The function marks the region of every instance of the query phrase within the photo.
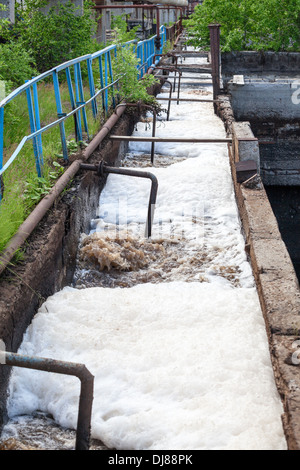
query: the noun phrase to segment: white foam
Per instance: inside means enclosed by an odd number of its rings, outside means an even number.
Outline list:
[[[158,178],[159,186],[152,237],[180,237],[185,240],[185,249],[201,254],[201,247],[214,252],[213,265],[206,270],[206,282],[165,282],[158,284],[143,284],[128,288],[64,289],[47,300],[29,327],[19,353],[84,363],[95,376],[95,394],[93,409],[92,436],[102,440],[107,446],[118,449],[274,449],[287,449],[281,422],[282,405],[275,386],[265,329],[251,268],[247,260],[232,183],[226,145],[220,144],[160,144],[155,145],[158,153],[188,158],[167,168],[150,168]],[[76,429],[79,386],[76,378],[14,368],[10,389],[9,412],[11,416],[30,413],[38,409],[53,414],[58,423]],[[150,181],[110,174],[100,199],[98,231],[108,223],[110,227],[127,225],[133,233],[144,233],[150,187]],[[171,121],[158,123],[157,136],[225,137],[224,125],[214,114],[212,104],[182,102],[171,106]],[[218,268],[233,266],[239,267],[239,287],[234,287],[218,273]],[[150,152],[150,144],[130,143],[130,152]],[[135,134],[143,136],[146,132],[141,122]],[[184,88],[185,96],[192,97],[192,89]]]
[[[216,284],[180,283],[145,284],[126,289],[95,288],[80,290],[66,288],[47,300],[26,333],[20,353],[29,354],[84,363],[95,376],[92,435],[103,440],[106,445],[122,449],[285,449],[280,416],[281,404],[274,386],[265,330],[255,289],[233,289]],[[66,427],[76,427],[79,388],[77,379],[40,372],[15,369],[11,386],[14,391],[10,403],[10,414],[14,415],[39,409],[53,414],[57,422]]]

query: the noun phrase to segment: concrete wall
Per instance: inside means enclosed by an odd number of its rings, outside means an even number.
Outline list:
[[[300,53],[274,52],[260,52],[244,51],[240,52],[221,53],[221,71],[224,90],[232,95],[232,106],[237,120],[246,120],[259,117],[261,121],[265,119],[273,119],[288,120],[299,119],[300,115]],[[238,76],[242,76],[242,80],[237,79]]]
[[[221,54],[222,72],[225,76],[228,75],[250,73],[263,73],[265,74],[270,72],[291,73],[298,73],[300,69],[300,53],[296,52],[266,52],[244,51],[238,52],[229,52]]]
[[[269,74],[263,78],[251,78],[245,77],[243,85],[236,84],[234,79],[230,79],[226,85],[226,90],[232,97],[232,105],[237,120],[249,120],[253,119],[266,120],[282,120],[291,121],[300,119],[300,77],[281,79]]]
[[[265,185],[289,186],[300,185],[300,69],[300,53],[282,53],[237,52],[221,54],[223,88],[229,96],[235,120],[240,121],[249,121],[253,132],[260,142],[260,174]]]
[[[265,190],[258,177],[254,185],[244,183],[238,184],[236,176],[234,148],[229,146],[230,160],[235,191],[246,242],[245,248],[252,266],[262,310],[264,315],[274,373],[277,387],[283,402],[284,410],[282,420],[289,450],[300,450],[300,382],[299,367],[295,367],[291,360],[294,350],[294,342],[300,338],[300,294],[298,280],[286,246],[282,239],[280,231]],[[230,134],[236,124],[233,115],[228,98],[220,96],[220,101],[218,105],[218,115],[223,119],[226,129]],[[293,193],[290,193],[289,202],[294,201]],[[300,211],[298,200],[296,210]],[[300,219],[298,215],[298,223]]]

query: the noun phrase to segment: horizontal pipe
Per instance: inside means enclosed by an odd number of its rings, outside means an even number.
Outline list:
[[[232,142],[232,138],[218,138],[220,139],[214,138],[211,139],[207,138],[183,138],[169,137],[165,138],[159,137],[147,137],[127,136],[123,136],[111,135],[108,139],[115,141],[124,141],[147,142],[163,142],[186,143],[228,143]]]
[[[167,101],[171,100],[172,101],[178,101],[195,102],[201,102],[208,103],[221,102],[222,100],[205,99],[201,100],[203,99],[184,98],[177,98],[157,97],[157,100],[160,101],[160,100]]]
[[[188,5],[188,1],[186,0],[159,0],[159,2],[156,1],[158,0],[148,0],[149,2],[154,3],[159,3],[163,5],[167,5],[177,7],[187,7]]]
[[[81,381],[81,385],[79,405],[76,436],[76,450],[89,450],[90,439],[91,421],[93,397],[94,385],[94,377],[88,370],[85,365],[71,362],[60,361],[52,359],[22,355],[9,352],[4,352],[4,360],[0,364],[11,366],[31,369],[67,375],[75,376]]]

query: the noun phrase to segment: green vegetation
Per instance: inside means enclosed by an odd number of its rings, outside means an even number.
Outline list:
[[[261,50],[284,51],[300,51],[300,0],[206,0],[201,5],[197,6],[194,13],[184,24],[191,38],[190,43],[197,47],[207,47],[209,43],[209,33],[208,24],[213,23],[221,23],[221,43],[222,51],[241,50]]]
[[[148,93],[147,89],[157,82],[157,79],[152,75],[144,75],[143,79],[139,81],[137,70],[141,64],[140,63],[140,59],[137,58],[133,52],[133,46],[124,48],[119,44],[116,60],[115,58],[113,65],[114,77],[116,78],[120,78],[119,87],[119,92],[122,98],[126,99],[127,102],[136,103],[140,101],[146,104],[150,104],[154,105],[156,102],[156,98]]]
[[[17,4],[17,20],[13,28],[7,20],[0,20],[0,36],[2,40],[0,47],[0,79],[5,81],[6,94],[29,79],[66,61],[104,48],[93,39],[96,24],[95,17],[90,0],[85,1],[83,15],[78,15],[73,3],[60,4],[57,8],[52,8],[48,11],[39,9],[47,6],[47,0],[26,0],[26,8],[22,8],[22,3]],[[26,143],[17,158],[3,174],[1,184],[3,190],[3,198],[0,204],[0,253],[40,199],[46,195],[65,168],[62,152],[59,127],[57,125],[41,135],[43,146],[43,176],[37,177],[32,141]],[[113,59],[114,79],[122,76],[117,93],[121,98],[131,102],[144,101],[153,104],[154,98],[147,93],[147,87],[154,83],[152,75],[139,82],[137,74],[138,61],[132,49],[122,48],[120,44],[135,38],[137,27],[128,32],[125,18],[117,17],[114,21],[115,37],[113,42],[119,44],[117,59]],[[24,136],[31,133],[28,113],[26,93],[22,93],[5,106],[4,119],[4,163],[8,160]],[[50,79],[37,83],[41,125],[44,126],[58,119],[53,85]],[[83,134],[84,142],[76,142],[73,115],[64,121],[69,156],[74,154],[86,144],[87,136]],[[96,134],[106,116],[100,113],[97,119],[93,117],[91,103],[86,108],[90,138]],[[65,75],[60,73],[60,91],[63,113],[71,112],[71,105],[68,87],[64,79]],[[83,61],[81,68],[84,85],[84,95],[89,96],[86,65]],[[94,79],[99,81],[99,68],[95,60]],[[100,94],[97,98],[98,108],[102,108],[102,99]],[[109,103],[112,103],[113,93],[108,91]]]
[[[124,42],[130,41],[136,38],[136,34],[139,28],[139,26],[137,26],[129,30],[128,29],[127,23],[126,21],[126,17],[118,15],[112,15],[111,27],[114,32],[114,35],[113,42],[122,43],[126,43]]]
[[[64,169],[64,162],[62,156],[59,127],[57,126],[42,134],[44,169],[42,178],[38,178],[36,173],[32,142],[27,142],[18,157],[3,175],[4,196],[0,206],[0,252],[36,204],[51,188]],[[8,159],[22,138],[30,133],[30,127],[26,100],[26,96],[23,92],[7,106],[13,106],[8,114],[5,106],[5,117],[4,124],[5,128],[4,143],[4,162]],[[48,123],[57,119],[53,85],[41,82],[38,86],[41,122]],[[78,151],[82,146],[87,145],[83,142],[76,142],[74,132],[74,120],[72,116],[65,121],[65,128],[68,139],[67,145],[70,156]],[[90,134],[95,135],[101,123],[93,118],[91,106],[87,106],[87,116]],[[68,89],[63,83],[60,88],[64,112],[69,112],[71,108]],[[89,88],[85,87],[86,94]]]
[[[93,4],[90,0],[85,0],[82,13],[70,0],[66,4],[60,3],[57,6],[47,9],[48,0],[29,0],[25,2],[16,3],[16,21],[13,28],[7,27],[2,31],[2,35],[10,45],[12,51],[16,45],[25,51],[31,57],[34,67],[41,73],[61,63],[79,56],[99,50],[99,46],[93,38],[96,27],[95,14],[92,8]],[[19,62],[19,67],[23,68],[23,62]],[[14,75],[9,79],[14,82]],[[27,67],[27,57],[25,57],[25,63]]]

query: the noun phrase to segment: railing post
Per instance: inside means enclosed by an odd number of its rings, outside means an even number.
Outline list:
[[[62,111],[62,107],[60,94],[59,85],[58,75],[56,71],[53,71],[53,81],[55,97],[56,102],[57,114],[58,118],[61,118],[64,114]],[[66,162],[68,162],[68,154],[66,138],[64,122],[59,123],[61,139],[63,157]]]
[[[114,81],[113,78],[113,74],[112,61],[110,51],[108,53],[108,64],[110,77],[111,83]],[[112,99],[113,107],[115,107],[116,103],[114,93],[114,88],[112,85]]]
[[[34,104],[35,116],[36,130],[40,130],[41,129],[40,116],[39,108],[37,84],[35,82],[32,86],[33,92],[33,100]],[[40,164],[42,170],[44,164],[43,159],[42,135],[40,133],[37,137],[37,141],[39,160],[39,166]]]
[[[79,89],[79,75],[78,64],[74,64],[74,73],[75,93],[75,107],[76,107],[80,106],[80,102],[81,102],[80,98]],[[82,129],[81,116],[81,112],[80,108],[77,112],[77,116],[78,132],[77,139],[78,141],[82,141]]]
[[[26,89],[27,101],[29,116],[31,132],[33,133],[37,130],[36,125],[36,119],[32,100],[32,96],[31,87],[30,87]],[[42,177],[43,174],[42,161],[40,153],[40,143],[38,138],[34,136],[33,141],[33,147],[35,159],[36,167],[36,169],[38,177]]]
[[[79,106],[85,103],[83,86],[80,63],[74,65],[77,67],[78,84],[79,88],[79,97],[80,99],[76,106]],[[86,108],[85,105],[82,109],[82,113],[84,126],[85,131],[87,135],[87,139],[89,140],[88,122],[87,119]]]
[[[104,81],[103,68],[102,59],[102,55],[100,55],[98,59],[99,63],[100,82],[101,89],[105,88],[104,87]],[[104,93],[101,93],[102,103],[102,108],[105,113],[106,113],[105,98]]]
[[[108,54],[107,51],[104,55],[104,79],[105,87],[109,86],[108,85]],[[108,111],[108,107],[109,109],[108,102],[108,89],[106,89],[105,92],[104,97],[105,95],[105,106],[106,114]]]
[[[216,99],[219,93],[220,89],[220,28],[221,24],[209,24],[210,36],[210,43],[211,63],[212,71],[213,93],[213,98]]]
[[[91,97],[95,95],[95,86],[93,74],[92,65],[92,59],[88,58],[87,61],[88,78],[89,82],[90,96]],[[96,99],[92,101],[92,110],[94,119],[96,119],[98,112],[97,102]]]
[[[0,170],[2,169],[3,165],[3,152],[4,142],[3,144],[4,138],[4,108],[2,107],[0,107]],[[3,192],[3,187],[2,174],[0,177],[0,203],[2,198]]]

